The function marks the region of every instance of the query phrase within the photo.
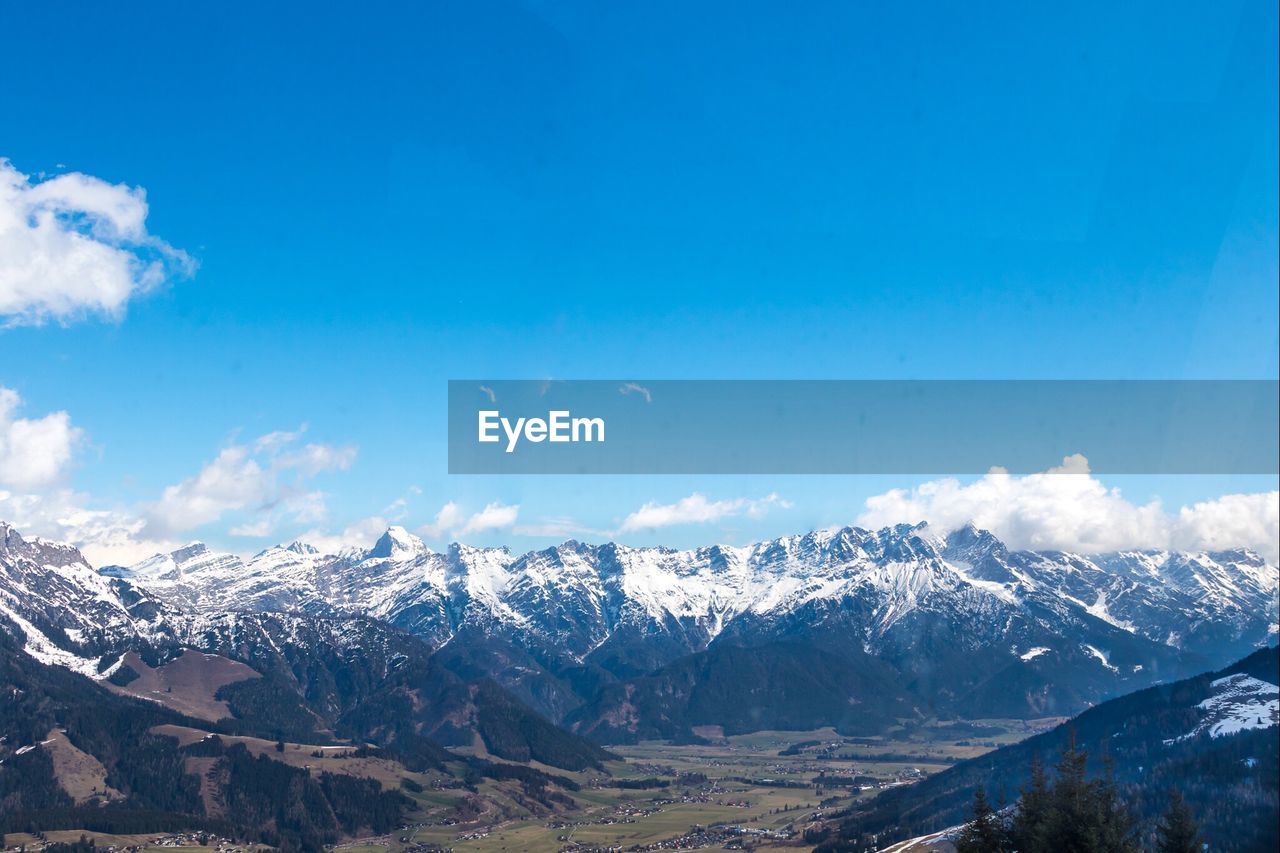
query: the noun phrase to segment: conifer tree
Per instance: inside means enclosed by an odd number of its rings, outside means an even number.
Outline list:
[[[1114,762],[1109,752],[1108,743],[1104,740],[1103,747],[1104,776],[1102,780],[1092,783],[1094,804],[1093,808],[1098,825],[1098,842],[1100,850],[1118,851],[1137,850],[1136,844],[1133,840],[1133,825],[1126,805],[1122,802],[1114,780]]]
[[[991,807],[986,798],[985,790],[980,786],[975,793],[972,819],[965,827],[956,843],[957,853],[1001,853],[1009,848],[1007,833],[1002,818]]]
[[[1169,802],[1157,828],[1157,848],[1160,853],[1199,853],[1202,848],[1197,825],[1189,807],[1178,790],[1170,789]]]
[[[1109,760],[1104,756],[1105,776],[1091,781],[1087,776],[1088,754],[1077,747],[1073,732],[1055,768],[1055,778],[1051,786],[1038,759],[1033,762],[1031,780],[1023,789],[1011,834],[1011,846],[1021,853],[1128,853],[1135,850],[1132,823],[1116,789]]]
[[[1042,839],[1051,841],[1054,849],[1063,853],[1092,853],[1100,850],[1099,828],[1093,814],[1093,804],[1086,774],[1088,754],[1077,747],[1073,731],[1067,744],[1061,753],[1055,769],[1056,775],[1051,791],[1049,813]],[[1049,849],[1042,846],[1034,849]]]
[[[1043,848],[1042,840],[1048,823],[1050,808],[1050,793],[1046,772],[1039,756],[1035,754],[1032,761],[1030,781],[1023,786],[1012,828],[1012,844],[1016,849],[1025,853],[1033,853]]]

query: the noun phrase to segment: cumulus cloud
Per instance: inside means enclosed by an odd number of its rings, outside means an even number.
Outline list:
[[[466,535],[511,527],[517,521],[520,505],[506,505],[499,502],[491,502],[482,509],[469,515],[456,503],[451,501],[443,505],[435,516],[433,521],[418,528],[420,534],[431,539],[438,539],[453,535]]]
[[[505,505],[496,502],[488,504],[481,510],[470,517],[460,530],[460,534],[464,535],[509,527],[514,524],[518,516],[519,505]]]
[[[300,433],[270,433],[250,443],[226,447],[194,476],[166,488],[158,501],[147,509],[151,529],[163,534],[187,530],[218,520],[227,512],[249,510],[260,514],[282,508],[297,520],[313,520],[324,515],[323,493],[305,490],[304,483],[322,472],[348,469],[356,457],[356,448],[314,444],[292,448]],[[232,531],[237,535],[266,535],[273,527],[258,518],[243,523]]]
[[[1274,561],[1280,548],[1280,492],[1226,496],[1169,513],[1157,499],[1140,505],[1127,500],[1118,489],[1107,487],[1091,475],[1086,457],[1075,455],[1065,458],[1062,465],[1046,472],[1016,478],[998,467],[969,485],[950,478],[927,482],[912,489],[894,489],[866,500],[866,509],[856,520],[861,526],[875,528],[898,523],[925,520],[938,529],[951,530],[970,522],[993,532],[1012,548],[1051,549],[1087,553],[1140,548],[1196,550],[1242,546],[1253,548]]]
[[[165,539],[143,536],[144,520],[124,509],[92,509],[90,497],[62,484],[83,434],[64,410],[35,418],[20,418],[21,398],[11,389],[0,387],[0,520],[8,521],[24,533],[77,544],[93,565],[133,562],[173,543]]]
[[[429,538],[437,539],[447,535],[452,531],[462,526],[465,522],[465,514],[457,504],[451,501],[446,503],[437,513],[432,523],[422,525],[417,532]]]
[[[223,450],[196,475],[166,488],[160,500],[152,509],[152,518],[164,529],[178,531],[190,529],[218,519],[226,511],[267,504],[274,492],[274,480],[271,473],[262,467],[246,446],[233,446]]]
[[[82,437],[82,431],[72,425],[70,417],[64,410],[33,419],[18,418],[16,414],[21,405],[21,399],[15,391],[0,386],[0,484],[20,489],[44,488],[60,479],[71,462],[75,448]]]
[[[701,493],[694,493],[671,504],[646,503],[641,508],[625,517],[620,528],[620,532],[630,532],[676,525],[713,523],[729,517],[744,515],[754,518],[762,517],[772,507],[789,508],[792,504],[773,493],[759,499],[741,498],[717,501],[710,501]]]
[[[65,323],[91,315],[119,318],[131,297],[155,289],[173,278],[189,276],[196,266],[189,256],[146,231],[148,207],[143,189],[109,183],[85,174],[71,173],[36,182],[14,168],[8,160],[0,159],[0,326],[40,325],[50,320]]]
[[[1254,548],[1274,561],[1280,558],[1280,543],[1276,542],[1280,534],[1280,492],[1273,491],[1268,493],[1234,494],[1180,508],[1172,523],[1170,540],[1172,547],[1185,550],[1201,550],[1225,549],[1243,546]]]
[[[312,491],[304,493],[292,495],[285,499],[284,504],[285,511],[296,521],[302,523],[308,523],[320,521],[326,517],[328,512],[327,503],[327,493],[320,491]]]

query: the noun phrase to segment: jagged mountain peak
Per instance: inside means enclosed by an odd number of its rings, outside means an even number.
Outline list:
[[[202,556],[210,552],[207,545],[200,541],[194,541],[182,547],[171,552],[170,555],[175,562],[179,563],[183,563]]]
[[[366,557],[370,559],[400,559],[411,558],[427,551],[423,541],[409,532],[403,526],[394,525],[389,527],[366,553]]]
[[[47,567],[89,569],[89,563],[78,549],[69,544],[51,541],[40,537],[23,537],[18,530],[8,523],[0,521],[0,557],[8,557],[12,559],[23,558]]]
[[[961,527],[951,531],[939,540],[939,549],[944,556],[950,559],[960,559],[970,563],[977,563],[984,559],[992,558],[999,559],[1008,553],[1004,543],[990,531],[979,528],[971,521]]]
[[[237,555],[212,550],[203,542],[195,541],[167,553],[158,553],[115,574],[117,576],[143,581],[160,582],[178,582],[191,575],[197,575],[211,571],[234,571],[244,563]]]
[[[11,525],[8,522],[0,521],[0,553],[6,551],[12,546],[14,542],[21,543],[23,540],[19,532]]]

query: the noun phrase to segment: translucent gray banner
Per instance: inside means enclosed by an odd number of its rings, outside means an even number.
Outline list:
[[[1277,446],[1279,383],[1265,380],[1159,381],[860,381],[623,380],[607,381],[453,380],[449,382],[449,470],[450,474],[980,474],[997,465],[1017,474],[1048,470],[1070,454],[1085,454],[1094,472],[1117,474],[1275,474],[1280,468]]]

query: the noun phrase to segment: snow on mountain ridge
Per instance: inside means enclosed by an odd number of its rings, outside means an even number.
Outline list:
[[[435,554],[402,528],[392,527],[368,550],[329,555],[295,545],[271,547],[245,562],[228,556],[220,562],[205,551],[174,562],[179,584],[143,565],[125,574],[164,600],[205,610],[344,612],[371,615],[443,643],[466,625],[539,634],[580,655],[624,627],[646,634],[684,624],[709,642],[737,618],[780,619],[826,602],[868,600],[868,637],[874,638],[923,606],[932,612],[960,606],[992,614],[1037,597],[1053,608],[1071,608],[1131,634],[1141,633],[1162,643],[1184,643],[1209,631],[1225,641],[1251,642],[1266,603],[1276,598],[1277,570],[1245,550],[1208,554],[1121,552],[1090,557],[1060,552],[1009,552],[996,536],[968,525],[944,536],[925,525],[901,525],[874,531],[853,527],[834,528],[738,546],[718,545],[690,549],[638,548],[612,543],[596,546],[573,541],[516,556],[504,548],[480,548],[456,543]]]
[[[0,524],[0,614],[45,638],[50,648],[69,649],[89,662],[123,634],[183,633],[188,623],[227,612],[285,614],[332,618],[369,617],[413,633],[440,647],[465,630],[507,637],[580,659],[606,644],[616,647],[659,637],[662,657],[699,650],[726,631],[744,639],[804,637],[816,632],[874,653],[911,654],[911,643],[942,625],[956,632],[947,642],[966,649],[1000,648],[1016,662],[1019,649],[1044,647],[1071,631],[1105,653],[1118,653],[1127,671],[1144,660],[1117,650],[1129,635],[1173,647],[1245,649],[1274,637],[1278,570],[1247,550],[1196,554],[1125,552],[1090,557],[1056,552],[1009,552],[999,539],[970,525],[943,536],[925,525],[903,525],[871,531],[853,527],[834,528],[738,546],[718,545],[683,550],[570,541],[526,554],[455,544],[438,554],[402,528],[389,529],[372,547],[327,554],[299,542],[272,546],[249,558],[215,552],[198,542],[127,568],[94,572],[73,548],[19,538],[13,529]]]
[[[26,540],[7,523],[0,522],[0,631],[7,621],[25,636],[25,650],[39,661],[60,665],[85,674],[95,674],[103,653],[124,637],[153,636],[158,629],[149,618],[155,611],[123,581],[95,572],[75,547],[34,537]],[[133,611],[125,598],[143,606]]]

